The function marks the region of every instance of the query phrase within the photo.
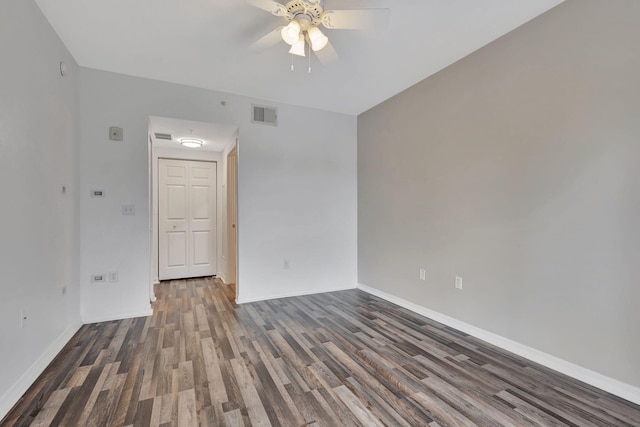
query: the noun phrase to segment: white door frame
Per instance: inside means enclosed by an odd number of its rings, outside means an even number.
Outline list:
[[[227,245],[227,266],[226,270],[227,278],[227,282],[236,284],[236,290],[238,285],[237,274],[237,147],[234,147],[227,155],[226,159],[227,179],[227,192],[226,196],[227,204],[226,208],[227,214],[226,221]],[[230,171],[231,165],[229,160],[233,157],[233,167]],[[233,186],[230,185],[229,177],[233,177]]]

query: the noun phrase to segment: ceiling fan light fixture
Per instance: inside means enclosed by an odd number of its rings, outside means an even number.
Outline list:
[[[294,44],[298,43],[301,32],[301,28],[299,23],[297,21],[293,20],[286,26],[282,29],[281,34],[282,39],[288,44],[293,46]]]
[[[321,30],[317,27],[312,27],[308,30],[308,34],[312,50],[315,51],[319,51],[323,49],[327,45],[328,41],[328,37],[323,34]]]
[[[204,142],[202,140],[193,138],[183,138],[179,140],[181,144],[182,145],[189,148],[198,148],[202,147]]]
[[[290,54],[293,54],[299,56],[305,57],[305,42],[304,38],[301,33],[298,40],[295,44],[294,43],[289,51]]]

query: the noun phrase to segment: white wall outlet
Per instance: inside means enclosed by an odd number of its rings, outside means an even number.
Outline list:
[[[21,328],[25,328],[27,325],[27,321],[28,317],[27,316],[26,309],[22,309],[20,313],[21,319]]]
[[[121,206],[122,210],[122,215],[127,216],[135,216],[135,205],[131,204],[126,204]]]
[[[461,290],[463,289],[462,281],[462,277],[458,276],[456,276],[455,279],[455,288]]]
[[[91,276],[91,282],[94,283],[102,283],[106,282],[106,279],[105,274],[95,274]]]
[[[289,270],[290,264],[288,259],[284,259],[283,262],[283,269],[287,270],[288,268]]]
[[[426,269],[422,268],[420,268],[419,271],[419,279],[423,281],[426,281]]]
[[[114,282],[118,282],[119,278],[119,273],[116,271],[112,272],[109,272],[109,282],[114,283]]]

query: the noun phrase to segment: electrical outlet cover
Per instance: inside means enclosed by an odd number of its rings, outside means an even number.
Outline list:
[[[96,274],[91,276],[91,282],[96,283],[104,283],[106,280],[106,278],[104,274]]]
[[[135,205],[131,204],[121,205],[122,215],[125,216],[135,216]]]
[[[113,141],[123,141],[123,129],[119,127],[110,127],[109,130],[109,139]]]

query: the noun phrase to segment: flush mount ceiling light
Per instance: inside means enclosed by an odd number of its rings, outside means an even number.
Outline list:
[[[328,10],[324,11],[324,2],[320,0],[291,0],[284,5],[274,0],[246,0],[251,4],[272,14],[286,19],[288,24],[277,28],[254,43],[253,48],[266,48],[271,47],[282,41],[291,46],[289,54],[305,57],[307,48],[314,51],[319,60],[324,64],[332,63],[338,59],[337,55],[327,36],[319,29],[320,24],[327,29],[379,29],[388,25],[389,9]]]
[[[202,140],[194,138],[182,138],[179,140],[181,144],[182,145],[189,148],[198,148],[202,147],[204,143]]]

